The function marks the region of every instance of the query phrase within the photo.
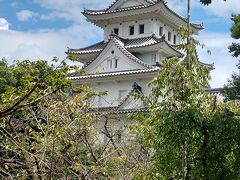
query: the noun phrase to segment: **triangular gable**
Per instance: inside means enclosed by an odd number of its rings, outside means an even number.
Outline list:
[[[145,0],[119,0],[115,2],[109,9],[111,11],[118,9],[120,9],[124,8],[137,6],[144,5],[148,5],[149,3]]]
[[[137,99],[132,96],[132,92],[130,92],[120,105],[118,108],[120,110],[135,109],[141,109],[145,107],[143,101],[141,99]]]
[[[85,69],[87,74],[91,74],[106,73],[111,72],[128,71],[132,70],[147,69],[152,67],[148,65],[147,65],[124,48],[124,44],[121,44],[121,42],[115,38],[113,37],[108,43],[102,51],[96,58],[96,59],[86,66]]]

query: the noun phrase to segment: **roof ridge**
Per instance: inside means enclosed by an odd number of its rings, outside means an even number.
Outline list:
[[[94,12],[106,12],[110,13],[115,12],[120,12],[128,10],[143,8],[149,7],[154,5],[156,4],[151,4],[147,5],[140,5],[128,7],[126,7],[119,9],[112,10],[106,9],[96,10],[84,9],[83,15],[84,14],[88,14],[89,11],[89,13]]]
[[[149,73],[156,72],[160,70],[160,68],[155,68],[157,67],[150,69],[142,69],[132,70],[124,71],[114,72],[110,72],[95,74],[84,75],[78,76],[70,77],[68,78],[72,80],[79,79],[85,79],[94,78],[109,77],[114,76],[127,75],[138,74],[145,73]]]
[[[133,91],[132,89],[127,95],[122,101],[122,102],[119,103],[118,108],[120,108],[127,100],[131,95],[132,95]]]
[[[103,48],[99,53],[97,56],[96,56],[83,67],[84,68],[88,67],[101,53],[105,48],[111,41],[112,40],[120,51],[130,59],[139,64],[145,66],[143,67],[152,68],[154,67],[145,63],[141,60],[128,51],[124,46],[125,45],[124,42],[123,42],[122,42],[120,38],[115,38],[118,37],[117,35],[113,34],[110,36],[110,40],[105,44]],[[122,43],[123,43],[123,46],[118,42],[117,41],[117,40],[121,42]]]
[[[84,64],[83,69],[89,66],[101,53],[110,42],[109,40],[107,43],[105,43],[104,47],[102,49],[94,58],[85,65]]]
[[[117,44],[116,45],[122,53],[135,62],[144,66],[148,68],[152,68],[154,67],[145,63],[141,60],[128,51],[127,49],[114,39],[116,39],[117,38],[113,38],[113,42]],[[122,42],[124,46],[124,44],[122,41],[121,44]]]
[[[110,35],[110,39],[114,39],[114,38],[121,42],[125,49],[128,51],[128,49],[146,47],[151,46],[156,44],[164,42],[165,43],[171,48],[176,51],[182,54],[177,48],[176,46],[170,44],[166,41],[164,36],[163,36],[159,38],[153,33],[151,36],[148,36],[139,38],[128,39],[130,38],[123,38],[113,33]],[[102,43],[103,43],[101,47],[97,47],[94,49],[86,49],[90,47],[90,48],[95,46],[101,43],[101,42],[94,44],[91,46],[84,48],[75,50],[73,49],[69,49],[69,51],[83,51],[81,52],[74,52],[77,54],[92,53],[101,52],[107,44],[103,40]],[[155,42],[151,42],[151,40],[157,41]],[[140,43],[138,41],[139,39]],[[142,43],[144,44],[141,44]]]
[[[78,49],[70,48],[67,50],[71,51],[79,51],[88,49],[97,45],[104,44],[104,41],[99,41],[101,42],[98,42],[83,48],[76,48]]]
[[[195,51],[196,57],[200,65],[207,66],[211,69],[214,70],[215,68],[214,67],[214,63],[210,64],[202,62],[201,62],[197,51],[195,48]]]
[[[152,4],[157,3],[157,1],[163,1],[161,0],[143,0],[146,2]],[[119,0],[114,0],[116,1],[112,1],[114,2],[108,7],[105,9],[107,10],[111,9]],[[132,5],[132,7],[133,7],[133,6]]]
[[[114,6],[112,5],[114,5],[120,0],[115,0],[110,6],[105,9],[109,9],[108,10],[112,7]]]
[[[131,97],[132,97],[136,100],[138,99],[134,98],[133,93],[134,95],[134,90],[132,89],[122,101],[122,103],[121,101],[117,107],[118,109],[121,108],[122,104],[123,106],[126,101],[127,103],[127,100]],[[141,98],[140,100],[144,103],[144,102]],[[144,95],[143,92],[142,95]],[[130,103],[126,104],[129,105],[129,104]]]
[[[147,8],[151,6],[153,6],[159,3],[163,3],[166,9],[176,16],[181,19],[186,23],[187,19],[184,17],[178,14],[174,11],[168,7],[167,2],[164,1],[166,0],[144,0],[149,3],[148,5],[144,5],[132,6],[119,9],[111,10],[109,9],[119,0],[116,0],[110,7],[105,9],[99,10],[94,10],[84,9],[84,10],[83,14],[96,15],[106,14],[118,12],[122,12],[128,10],[133,10],[143,8]],[[193,27],[200,30],[203,29],[204,29],[202,24],[190,23],[192,27]],[[152,3],[149,2],[152,1]]]

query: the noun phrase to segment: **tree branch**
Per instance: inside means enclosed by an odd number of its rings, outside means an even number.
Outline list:
[[[55,68],[55,70],[49,72],[36,82],[36,84],[27,92],[21,97],[12,105],[9,107],[5,109],[0,110],[0,118],[4,117],[8,115],[13,111],[18,109],[22,107],[20,106],[19,108],[18,105],[20,104],[26,99],[37,89],[40,84],[40,83],[44,82],[45,78],[47,77],[54,72],[61,66],[64,61],[62,61],[59,66]]]
[[[108,128],[107,127],[108,121],[108,117],[106,116],[104,116],[106,119],[104,127],[106,132],[106,135],[110,140],[113,145],[114,148],[117,152],[119,157],[120,155],[121,157],[121,152],[120,154],[119,150],[116,145],[114,141],[114,140],[109,132]]]

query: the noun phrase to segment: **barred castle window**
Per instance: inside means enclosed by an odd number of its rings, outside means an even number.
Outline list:
[[[119,35],[119,28],[114,28],[114,33],[117,35]]]
[[[134,26],[129,26],[129,35],[134,35]]]
[[[172,40],[172,33],[170,32],[168,32],[168,41],[171,42]]]
[[[176,35],[174,35],[173,42],[175,45],[176,43],[176,37],[177,39]]]
[[[139,34],[144,34],[145,28],[144,24],[140,24],[139,27]]]
[[[159,31],[159,35],[162,36],[163,34],[163,28],[164,27],[160,26]]]

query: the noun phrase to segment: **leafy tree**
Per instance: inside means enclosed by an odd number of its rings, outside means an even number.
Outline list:
[[[1,80],[1,98],[0,104],[2,114],[0,126],[0,179],[130,179],[140,169],[144,169],[148,164],[150,156],[142,149],[140,144],[136,140],[119,142],[118,138],[118,129],[113,129],[113,125],[109,116],[101,115],[96,116],[88,103],[91,98],[102,95],[102,93],[96,93],[84,86],[72,89],[71,83],[67,78],[70,70],[77,69],[62,62],[60,66],[54,67],[53,65],[49,66],[45,61],[38,61],[34,62],[26,61],[18,62],[14,65],[8,66],[6,60],[2,60],[1,70],[0,73],[4,74],[8,73],[8,76],[3,76]],[[112,117],[116,119],[116,114]]]
[[[239,168],[240,160],[239,147],[240,149],[239,133],[240,123],[239,108],[239,104],[226,104],[217,101],[216,97],[211,96],[204,90],[208,86],[209,74],[209,69],[200,65],[197,58],[195,48],[199,43],[190,37],[188,43],[180,47],[187,52],[187,56],[183,59],[175,58],[165,59],[157,77],[151,82],[152,92],[148,97],[140,97],[149,108],[150,113],[147,115],[138,114],[136,118],[141,122],[132,128],[135,129],[139,139],[143,142],[145,148],[154,153],[153,154],[152,169],[147,173],[143,173],[143,177],[151,179],[240,179],[240,172]],[[189,34],[186,30],[181,32],[183,37]]]
[[[231,34],[232,38],[237,39],[239,39],[240,37],[240,14],[236,15],[232,15],[232,18],[231,19],[233,22],[234,23],[231,28]],[[233,57],[238,57],[240,54],[240,44],[236,43],[233,43],[229,48],[230,53],[234,54],[233,55]]]
[[[22,158],[32,153],[27,150],[25,150],[31,146],[25,148],[22,145],[23,141],[34,142],[31,139],[31,135],[30,131],[25,137],[21,133],[27,131],[28,128],[24,128],[25,124],[29,125],[29,126],[39,130],[36,122],[38,119],[30,120],[26,120],[24,116],[31,116],[27,113],[26,109],[37,109],[37,103],[51,95],[56,93],[65,88],[69,87],[70,81],[66,78],[70,70],[78,70],[73,66],[71,67],[66,65],[66,64],[63,60],[59,66],[55,67],[54,65],[49,66],[46,61],[41,60],[34,62],[27,60],[21,61],[17,61],[15,65],[8,65],[6,60],[2,59],[0,62],[0,72],[1,76],[0,81],[1,81],[0,90],[0,130],[1,148],[0,150],[2,155],[4,147],[2,145],[3,143],[12,142],[7,145],[7,149],[11,148],[6,155],[6,156],[10,156],[10,159],[6,158],[6,162],[4,163],[4,159],[1,160],[5,166],[0,168],[9,168],[5,163],[15,163],[17,168],[19,166],[18,161],[11,161],[11,156],[18,151],[14,151],[14,145],[23,150],[21,152],[23,156]],[[54,62],[58,62],[57,58],[54,58]],[[28,166],[26,161],[24,166]],[[8,132],[9,128],[12,130]],[[0,156],[3,158],[5,156]]]
[[[200,0],[201,3],[205,5],[208,5],[212,3],[212,0]],[[223,0],[225,1],[227,0]]]
[[[226,100],[233,100],[240,99],[240,74],[234,73],[232,76],[232,77],[224,87],[222,91],[222,93],[226,98]],[[232,19],[233,23],[233,24],[231,28],[231,34],[232,38],[237,39],[239,39],[240,37],[240,14],[236,14],[238,15],[232,15],[231,21]],[[229,52],[232,53],[232,56],[238,58],[240,54],[240,44],[238,43],[231,43],[233,44],[229,46]],[[213,1],[209,0],[200,0],[204,5],[209,5]],[[240,64],[237,65],[237,66],[240,72]]]
[[[232,77],[224,87],[222,91],[223,94],[226,98],[226,100],[235,100],[240,99],[240,74],[238,73],[234,73],[232,76]],[[234,23],[231,29],[231,34],[233,38],[238,39],[240,38],[240,15],[232,15],[232,20]],[[234,57],[238,58],[240,54],[240,44],[236,43],[233,43],[229,48],[229,52],[232,53],[233,57]],[[237,66],[240,72],[240,62]]]
[[[205,5],[208,5],[212,3],[212,0],[201,0],[199,1]]]
[[[240,75],[236,73],[235,72],[232,76],[232,77],[224,87],[221,92],[222,92],[222,93],[226,99],[226,100],[230,101],[228,100],[240,100]]]
[[[41,99],[46,96],[58,91],[58,90],[63,89],[71,83],[67,78],[69,71],[78,69],[74,66],[68,66],[64,61],[60,62],[59,66],[55,67],[54,65],[49,66],[46,61],[41,60],[34,62],[27,60],[21,61],[17,61],[15,65],[8,66],[7,62],[4,59],[0,61],[0,71],[1,75],[2,75],[0,79],[1,83],[0,88],[0,118],[10,114],[16,110],[29,104],[33,104]],[[58,60],[56,57],[54,60],[56,63]]]

